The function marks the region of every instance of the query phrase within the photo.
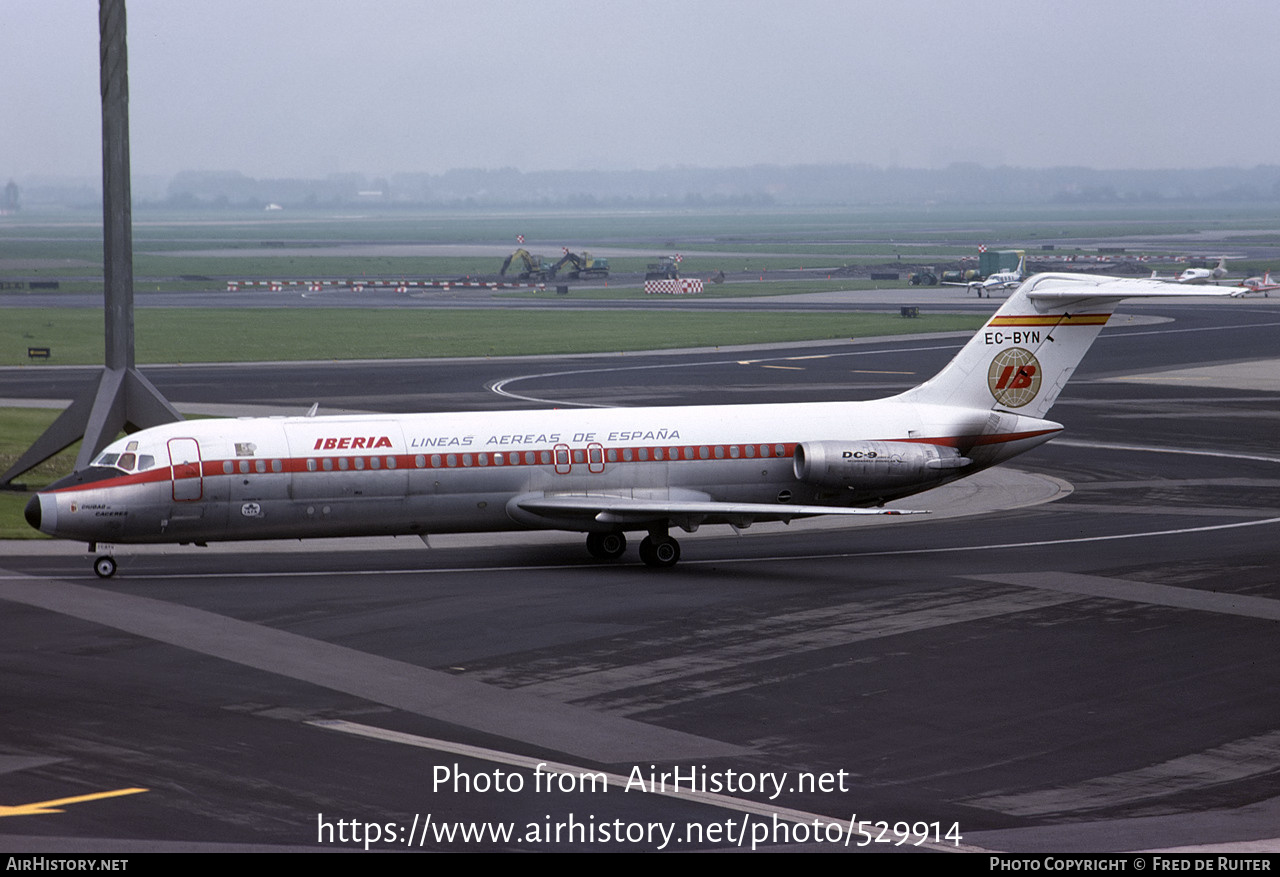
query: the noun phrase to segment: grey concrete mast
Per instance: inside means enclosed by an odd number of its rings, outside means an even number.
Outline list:
[[[84,438],[75,469],[84,468],[122,430],[131,431],[183,419],[179,413],[135,367],[131,201],[125,0],[100,0],[100,74],[102,113],[104,240],[105,366],[97,384],[75,400],[0,479],[0,485],[8,485],[12,479]]]

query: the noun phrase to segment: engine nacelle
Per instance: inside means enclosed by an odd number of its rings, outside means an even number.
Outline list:
[[[961,455],[956,448],[923,443],[886,441],[857,441],[851,442],[822,441],[801,443],[796,447],[793,462],[795,477],[804,482],[830,488],[842,488],[859,492],[894,491],[944,480],[953,475],[955,470],[971,464],[971,460]]]

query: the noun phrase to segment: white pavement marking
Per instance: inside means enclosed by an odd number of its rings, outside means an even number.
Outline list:
[[[1179,448],[1081,440],[1062,438],[1055,438],[1051,444],[1061,446],[1103,449],[1191,456],[1200,456],[1274,463],[1280,463],[1280,457],[1189,448]]]
[[[1276,621],[1280,621],[1280,600],[1218,591],[1211,591],[1109,577],[1062,572],[1045,571],[1030,573],[1005,574],[997,573],[962,576],[969,580],[998,583],[1082,596],[1095,597]]]

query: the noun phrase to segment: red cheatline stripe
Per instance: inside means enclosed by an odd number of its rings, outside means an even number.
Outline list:
[[[955,447],[970,445],[1000,444],[1028,439],[1061,431],[1056,428],[1013,433],[948,437],[893,439],[887,441],[895,441]]]
[[[500,468],[555,465],[556,454],[553,448],[489,451],[467,450],[439,450],[416,454],[362,455],[317,455],[309,457],[260,457],[202,461],[201,474],[204,478],[251,475],[393,472],[423,469],[478,468]],[[653,462],[712,462],[786,458],[794,455],[797,442],[770,443],[690,445],[680,444],[603,448],[602,453],[616,458],[605,457],[602,463],[609,466]],[[1014,433],[920,438],[872,439],[866,441],[891,441],[957,447],[1007,443],[1055,433],[1057,428]],[[170,466],[162,464],[144,472],[126,474],[82,485],[70,486],[47,492],[70,493],[171,480]],[[592,462],[586,447],[570,448],[570,454],[581,453],[582,459],[572,458],[571,466],[599,465],[600,459]],[[333,469],[322,468],[325,459],[333,461]],[[264,472],[257,471],[257,462],[263,462]],[[340,468],[339,460],[347,460],[347,468]],[[371,460],[377,458],[379,468],[373,468]],[[273,468],[275,462],[280,462],[280,472]],[[308,468],[308,461],[314,461],[315,469]],[[394,460],[394,467],[386,465],[389,459]],[[662,459],[655,459],[656,452],[661,452]],[[775,452],[780,443],[783,451]],[[240,470],[242,462],[248,471]],[[643,449],[645,460],[639,457]]]

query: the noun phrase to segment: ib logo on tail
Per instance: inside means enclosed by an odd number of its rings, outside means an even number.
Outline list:
[[[1001,351],[993,358],[989,367],[987,379],[990,390],[997,403],[1009,408],[1018,408],[1026,405],[1036,398],[1041,386],[1041,367],[1034,354],[1024,348],[1012,347]]]

